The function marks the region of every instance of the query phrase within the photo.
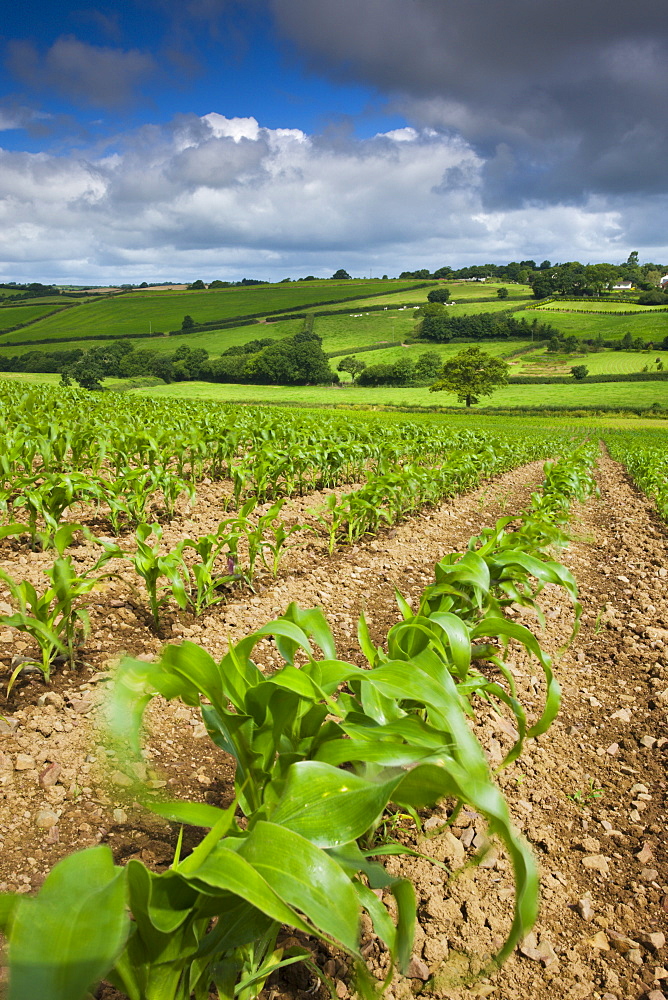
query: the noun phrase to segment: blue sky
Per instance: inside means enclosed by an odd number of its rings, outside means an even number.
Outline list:
[[[660,0],[649,0],[638,25],[619,0],[505,0],[335,0],[115,0],[98,6],[40,1],[3,12],[0,67],[0,279],[113,283],[125,281],[328,275],[340,267],[359,274],[513,259],[624,260],[634,248],[643,260],[668,262],[666,164],[668,153],[668,29]]]
[[[212,9],[175,18],[169,4],[131,2],[86,9],[78,2],[54,4],[43,0],[30,5],[30,18],[16,6],[3,15],[4,56],[0,81],[5,107],[33,108],[39,115],[28,134],[22,129],[5,132],[3,146],[8,149],[59,150],[66,143],[76,144],[89,139],[101,140],[145,123],[167,123],[177,114],[204,115],[213,111],[232,117],[254,117],[268,128],[299,128],[311,134],[342,127],[361,138],[406,124],[403,116],[388,109],[383,93],[368,85],[333,81],[309,68],[287,38],[280,38],[268,9],[259,5],[236,5],[228,12]],[[119,76],[104,82],[97,91],[90,87],[90,78],[105,53],[118,62]],[[65,47],[72,45],[67,66]]]

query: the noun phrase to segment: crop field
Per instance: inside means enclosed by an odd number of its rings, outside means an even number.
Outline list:
[[[590,299],[560,301],[559,299],[552,299],[544,305],[535,306],[542,312],[563,311],[581,313],[608,313],[624,315],[626,314],[654,312],[668,312],[668,307],[662,306],[641,305],[633,302],[619,302]]]
[[[510,360],[513,369],[512,374],[533,375],[550,374],[569,375],[571,367],[577,364],[584,364],[591,375],[602,374],[628,374],[642,372],[646,367],[651,371],[657,371],[657,360],[662,363],[668,360],[668,356],[660,352],[644,351],[619,351],[609,350],[569,353],[552,353],[543,346]]]
[[[513,315],[518,319],[525,319],[530,323],[535,317],[540,322],[548,322],[566,336],[574,335],[582,339],[595,339],[600,336],[604,340],[621,340],[629,332],[633,338],[639,337],[646,342],[653,341],[657,344],[661,343],[668,334],[668,310],[641,313],[636,311],[631,315],[619,315],[612,313],[607,315],[551,311],[540,308],[528,308]]]
[[[662,754],[668,657],[668,603],[665,592],[668,430],[563,420],[309,410],[256,406],[246,385],[242,406],[172,393],[195,384],[118,395],[2,378],[0,386],[0,657],[3,705],[0,709],[0,923],[8,939],[10,997],[82,1000],[91,990],[108,1000],[196,1000],[313,995],[317,1000],[390,986],[395,998],[411,995],[417,980],[438,996],[580,996],[614,980],[624,996],[638,995],[639,966],[625,957],[634,948],[652,976],[665,943],[659,929],[667,870],[657,848],[668,810]],[[588,908],[614,916],[626,949],[593,949]]]

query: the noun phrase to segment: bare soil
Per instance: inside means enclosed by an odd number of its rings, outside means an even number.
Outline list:
[[[619,1000],[668,997],[668,956],[664,936],[668,922],[668,867],[666,852],[668,713],[668,528],[618,465],[603,454],[598,472],[601,494],[574,512],[572,545],[559,555],[578,578],[584,610],[580,634],[563,655],[557,652],[570,634],[574,614],[561,593],[548,588],[542,597],[548,620],[544,629],[520,608],[515,613],[554,655],[564,697],[561,715],[548,734],[528,743],[521,759],[498,775],[516,824],[532,844],[540,864],[542,904],[537,927],[501,970],[490,974],[486,964],[509,927],[512,902],[511,870],[502,850],[494,844],[482,865],[472,868],[465,863],[485,843],[482,819],[467,810],[447,829],[447,804],[424,817],[422,833],[399,816],[389,832],[448,865],[454,876],[427,861],[405,857],[386,860],[393,872],[411,877],[419,899],[419,924],[410,976],[393,978],[388,1000],[423,994],[455,1000],[466,997]],[[60,856],[82,847],[106,841],[120,863],[134,856],[159,869],[171,863],[176,831],[128,797],[129,778],[105,744],[95,718],[120,654],[153,658],[165,640],[192,639],[220,657],[228,644],[282,613],[290,601],[323,608],[335,634],[340,658],[362,663],[355,636],[357,616],[364,609],[374,640],[380,644],[398,617],[393,588],[415,601],[433,577],[433,563],[503,515],[520,510],[543,477],[540,462],[510,473],[359,545],[341,548],[328,558],[324,541],[311,533],[298,533],[275,582],[265,573],[252,591],[239,591],[198,619],[175,610],[164,613],[160,638],[151,631],[140,593],[131,587],[131,568],[120,563],[118,577],[96,593],[91,611],[92,631],[76,671],[56,669],[47,687],[33,675],[19,682],[0,711],[0,889],[33,892]],[[155,701],[151,709],[145,778],[157,793],[224,804],[232,798],[233,762],[211,745],[195,710]],[[224,485],[203,484],[195,507],[165,525],[165,543],[213,529],[223,515]],[[0,568],[38,584],[53,555],[30,552],[13,540],[0,542]],[[512,741],[512,725],[480,706],[476,730],[495,767]],[[538,711],[542,690],[535,665],[513,650],[511,662],[524,703]],[[340,1000],[348,996],[352,982],[346,960],[310,942],[316,960],[335,983]],[[320,988],[309,972],[293,968],[272,986],[272,994],[293,998],[317,995]],[[0,661],[8,678],[13,656],[31,654],[30,640],[0,626]],[[374,975],[383,979],[388,958],[366,924],[363,949]],[[311,496],[285,505],[286,521],[303,523],[318,498]],[[278,665],[272,645],[257,646],[259,666],[269,670]],[[82,541],[74,551],[83,568],[95,559],[92,547]]]

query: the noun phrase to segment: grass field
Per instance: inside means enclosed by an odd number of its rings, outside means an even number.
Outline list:
[[[427,352],[436,352],[444,362],[462,350],[473,345],[468,343],[444,344],[422,342],[418,344],[405,345],[397,344],[369,352],[359,353],[356,357],[368,366],[379,364],[391,364],[402,358],[408,356],[414,363],[420,355]],[[488,354],[495,357],[503,357],[522,346],[522,342],[494,341],[490,342],[480,342],[479,346]],[[330,365],[335,370],[341,359],[341,357],[331,358]],[[344,372],[339,375],[343,381],[349,381],[349,375]]]
[[[656,312],[641,312],[628,316],[619,315],[579,314],[545,310],[540,308],[532,308],[513,313],[516,319],[525,319],[530,323],[535,317],[540,322],[548,322],[566,336],[574,335],[582,339],[595,339],[599,336],[605,340],[620,340],[626,333],[630,333],[633,338],[640,337],[646,342],[653,341],[658,344],[668,335],[668,310]]]
[[[347,406],[456,406],[465,414],[466,408],[450,393],[429,393],[428,388],[365,388],[295,387],[236,385],[190,382],[134,387],[143,380],[106,379],[105,388],[129,391],[159,398],[188,399],[211,399],[229,403],[322,405]],[[655,402],[668,411],[668,382],[650,383],[622,383],[519,386],[506,386],[483,401],[482,405],[517,408],[528,407],[570,407],[574,409],[600,406],[650,408]],[[54,374],[3,373],[0,378],[29,383],[58,385],[61,376]],[[466,416],[474,416],[477,410],[473,407]],[[596,417],[597,423],[612,418]],[[632,426],[636,426],[636,418],[629,418]],[[661,420],[656,420],[657,426],[666,426]]]
[[[195,382],[182,382],[134,391],[160,398],[168,397],[201,399],[208,398],[229,402],[262,403],[336,404],[344,406],[359,404],[365,405],[458,406],[455,396],[447,393],[430,393],[428,388],[348,388],[229,385]],[[650,383],[612,383],[577,385],[508,386],[498,390],[488,401],[488,405],[503,407],[566,406],[574,408],[604,406],[635,407],[649,407],[655,403],[668,408],[668,382]]]
[[[377,292],[399,293],[408,292],[420,282],[414,281],[321,281],[245,287],[206,291],[167,291],[125,295],[87,301],[73,309],[50,316],[22,331],[20,339],[26,341],[66,337],[73,340],[90,335],[107,335],[111,338],[145,332],[180,330],[184,315],[190,315],[197,324],[229,320],[239,316],[297,308],[316,307],[326,301],[350,299],[357,295],[373,295]],[[418,303],[426,298],[426,292],[419,288],[412,296]],[[0,338],[0,347],[3,340],[12,340],[12,334]]]
[[[570,367],[583,364],[588,368],[590,375],[607,374],[625,374],[641,372],[647,365],[650,371],[656,371],[656,358],[668,366],[668,356],[663,352],[650,351],[632,352],[605,350],[596,352],[556,353],[549,352],[542,346],[533,351],[508,360],[512,368],[511,375],[570,375]],[[506,345],[507,349],[513,345]]]
[[[12,304],[0,307],[0,330],[6,330],[19,324],[30,323],[51,312],[58,307],[59,303],[55,300],[51,303],[45,303],[37,305],[20,305]],[[16,331],[16,336],[18,339],[23,331]]]
[[[622,314],[630,312],[638,312],[661,311],[668,312],[668,306],[661,307],[642,305],[635,303],[585,299],[576,301],[571,300],[563,301],[556,299],[550,301],[544,305],[539,305],[535,307],[542,312],[559,311],[582,313],[590,312],[595,313],[617,313]]]
[[[101,335],[109,330],[112,316],[119,325],[125,316],[129,327],[109,334],[109,339],[137,331],[138,315],[142,303],[165,297],[171,309],[177,311],[170,328],[179,329],[184,315],[192,315],[194,320],[205,322],[192,303],[193,296],[219,296],[207,302],[218,318],[223,318],[222,309],[230,306],[219,298],[230,291],[244,293],[238,303],[248,312],[256,301],[248,297],[254,289],[233,289],[210,292],[164,292],[131,299],[125,297],[94,302],[47,318],[17,332],[0,337],[0,350],[7,355],[20,354],[32,349],[32,341],[71,336],[66,342],[34,344],[34,350],[72,349],[78,347],[87,350],[94,342],[77,339],[90,334]],[[346,312],[340,315],[318,317],[316,330],[323,339],[324,351],[344,350],[384,341],[397,342],[413,332],[415,325],[414,308],[427,300],[428,288],[414,288],[415,283],[388,283],[396,288],[387,294],[345,303]],[[135,347],[146,347],[163,352],[171,352],[182,344],[204,348],[212,355],[218,355],[228,348],[259,337],[281,338],[295,334],[303,322],[298,319],[286,319],[275,323],[260,322],[256,324],[171,337],[137,337],[132,340]],[[485,285],[464,285],[462,291],[467,294],[478,292],[476,301],[448,307],[454,315],[467,315],[482,311],[503,311],[509,308],[508,302],[498,301],[494,287]],[[153,331],[170,329],[169,325],[147,321],[145,314],[142,320],[148,333],[149,322]],[[334,288],[351,288],[347,283],[321,283],[332,297]],[[317,312],[343,306],[315,305],[311,311]],[[26,341],[25,345],[3,348],[3,342]],[[522,286],[516,286],[517,300],[527,292]],[[379,282],[366,282],[366,289],[377,289]],[[311,288],[314,283],[300,283],[298,291]],[[368,311],[371,306],[387,306],[387,310]],[[191,303],[187,309],[181,296]]]

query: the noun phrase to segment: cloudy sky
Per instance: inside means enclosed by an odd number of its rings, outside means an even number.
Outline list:
[[[668,263],[668,23],[664,0],[646,0],[640,17],[618,0],[295,0],[112,0],[93,7],[71,0],[36,0],[3,11],[0,74],[0,280],[114,283],[204,278],[329,276],[341,266],[356,275],[396,274],[405,269],[527,259],[619,262],[638,249],[641,261]]]

